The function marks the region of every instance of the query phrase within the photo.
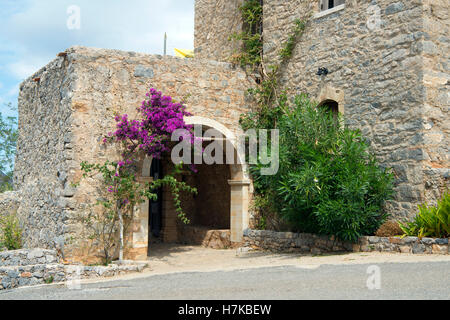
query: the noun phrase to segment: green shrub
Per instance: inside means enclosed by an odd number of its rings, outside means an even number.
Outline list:
[[[447,190],[437,204],[437,206],[429,206],[426,204],[419,205],[419,211],[413,222],[400,223],[400,227],[407,236],[430,237],[444,238],[450,236],[450,192]]]
[[[14,161],[15,157],[17,140],[18,136],[17,123],[17,117],[11,117],[5,116],[0,110],[0,193],[7,191],[12,191],[12,184]],[[5,105],[6,109],[4,110],[10,109],[11,111],[15,111],[15,108],[13,108],[11,103]]]
[[[15,215],[8,215],[3,217],[0,216],[0,248],[3,247],[9,250],[16,250],[22,248],[22,231],[19,225],[19,222]]]
[[[1,182],[0,180],[0,193],[3,193],[9,191],[13,191],[13,187],[10,182],[6,181]]]
[[[280,131],[280,168],[277,174],[272,176],[259,175],[260,165],[251,166],[250,170],[254,179],[256,192],[262,197],[266,197],[272,211],[276,212],[291,225],[293,231],[330,235],[334,235],[343,240],[355,241],[362,235],[372,235],[385,222],[388,215],[384,209],[385,201],[393,195],[393,176],[389,170],[379,167],[375,158],[369,151],[369,146],[359,131],[346,128],[342,125],[342,121],[324,108],[319,108],[304,95],[298,95],[291,106],[285,97],[280,100],[280,105],[276,107],[282,112],[276,121],[277,127]]]

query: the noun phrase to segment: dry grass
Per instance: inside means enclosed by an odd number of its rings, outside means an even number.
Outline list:
[[[381,237],[389,237],[403,235],[404,233],[400,227],[397,221],[396,221],[391,220],[386,222],[379,228],[375,234],[376,236]]]

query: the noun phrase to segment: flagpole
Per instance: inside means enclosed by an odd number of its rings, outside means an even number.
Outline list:
[[[164,38],[164,56],[168,55],[167,54],[167,34],[165,31]]]

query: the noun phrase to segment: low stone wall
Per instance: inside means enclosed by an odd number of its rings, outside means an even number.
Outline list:
[[[0,267],[0,290],[11,289],[26,286],[55,283],[61,283],[70,281],[73,286],[74,281],[88,279],[111,277],[129,273],[142,272],[146,265],[141,264],[125,265],[93,266],[63,265],[62,264],[47,264],[43,265],[37,265],[6,267]]]
[[[324,236],[320,236],[312,234],[303,234],[288,232],[278,232],[267,230],[254,230],[248,229],[244,231],[244,246],[259,250],[266,250],[280,252],[297,252],[317,254],[332,252],[337,252],[352,251],[352,244],[340,241],[332,237]]]
[[[322,236],[311,234],[303,234],[288,232],[278,232],[266,230],[255,230],[247,229],[244,233],[244,246],[250,248],[257,250],[266,250],[278,252],[297,252],[317,254],[337,252],[390,252],[420,254],[449,254],[450,247],[447,239],[407,237],[402,238],[398,237],[374,237],[376,236],[361,237],[357,243],[343,242],[338,240],[334,237]]]
[[[61,262],[56,251],[52,250],[38,249],[34,249],[30,250],[22,249],[23,250],[5,251],[0,253],[0,267],[9,266],[23,266],[45,264],[53,264]]]
[[[104,277],[111,277],[128,273],[137,272],[142,272],[148,264],[134,262],[118,264],[113,264],[106,266],[97,266],[67,265],[63,264],[56,251],[40,249],[34,249],[30,250],[20,250],[0,252],[0,290],[11,289],[26,286],[31,286],[35,285],[66,282],[71,285],[76,285],[78,280],[99,278]]]
[[[17,287],[37,285],[41,284],[66,281],[66,277],[65,266],[61,264],[41,264],[39,265],[18,266],[0,267],[0,290],[17,288]]]
[[[428,238],[406,237],[402,238],[398,237],[378,237],[371,236],[367,237],[361,237],[358,244],[354,244],[353,249],[354,252],[370,252],[374,251],[385,252],[410,253],[415,254],[449,254],[449,239]]]

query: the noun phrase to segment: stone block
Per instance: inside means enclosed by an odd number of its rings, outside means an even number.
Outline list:
[[[443,245],[433,244],[432,247],[432,253],[435,254],[448,254],[449,249],[448,245]]]
[[[420,243],[427,245],[430,245],[435,243],[435,239],[431,238],[422,238],[421,240],[420,238]]]
[[[412,248],[410,246],[404,245],[402,246],[400,246],[398,247],[401,253],[411,253]]]
[[[414,243],[412,246],[412,253],[415,254],[421,254],[426,253],[426,246],[423,244],[418,243]]]
[[[390,243],[394,244],[398,244],[402,243],[401,239],[398,237],[390,237],[389,240]]]
[[[396,2],[387,6],[385,10],[385,14],[388,15],[394,14],[402,11],[403,9],[404,11],[404,4],[401,2]]]

